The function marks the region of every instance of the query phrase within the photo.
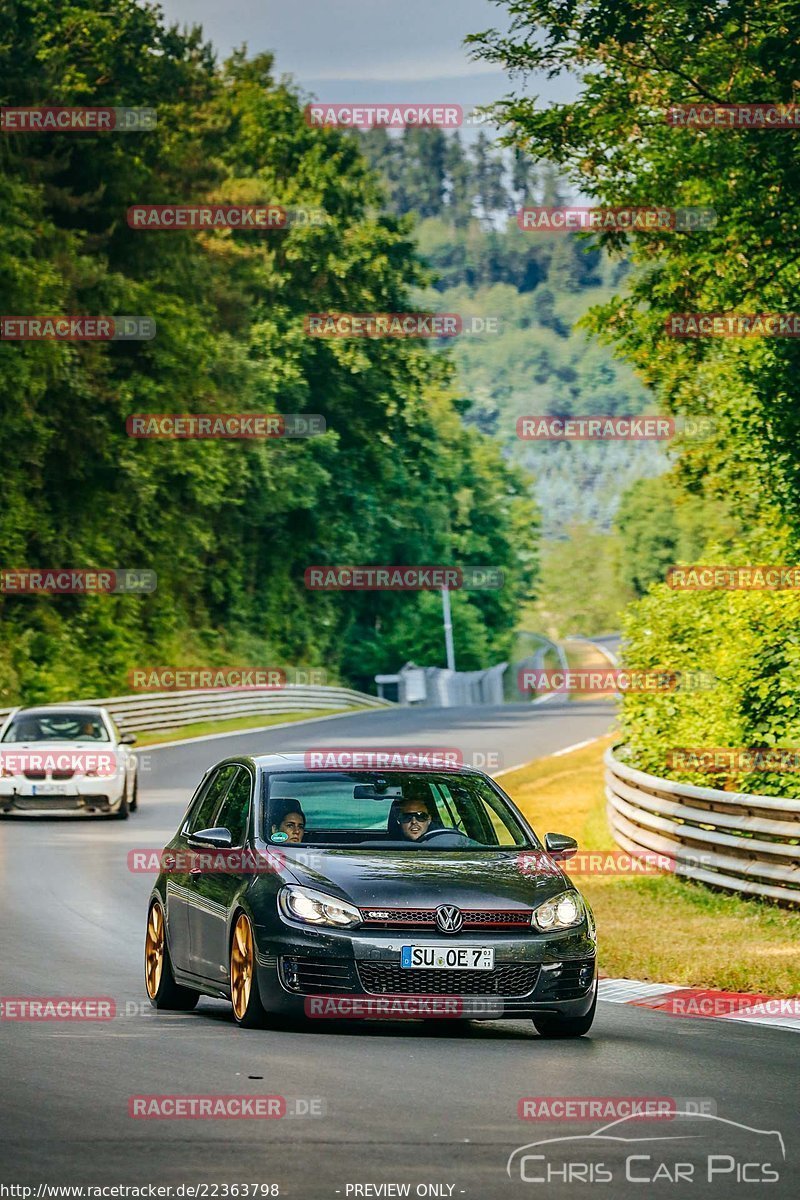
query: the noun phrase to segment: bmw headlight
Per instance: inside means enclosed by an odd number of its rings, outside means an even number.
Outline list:
[[[570,928],[579,924],[583,921],[585,914],[585,907],[581,898],[576,891],[565,891],[542,904],[532,912],[531,922],[533,927],[543,932]]]
[[[281,914],[288,919],[312,925],[345,928],[351,928],[360,924],[362,919],[360,909],[349,903],[310,888],[296,885],[290,885],[283,888],[278,897],[278,903]]]

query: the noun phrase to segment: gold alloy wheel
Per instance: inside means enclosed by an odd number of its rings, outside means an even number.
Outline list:
[[[231,998],[235,1016],[240,1021],[244,1018],[250,999],[254,969],[254,951],[252,930],[248,917],[242,913],[237,920],[232,941],[231,956]]]
[[[163,912],[159,903],[154,903],[151,908],[147,927],[145,951],[145,971],[147,992],[151,1000],[155,999],[161,982],[164,959],[164,944],[165,936]]]

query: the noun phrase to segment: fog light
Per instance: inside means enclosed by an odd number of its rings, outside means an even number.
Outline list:
[[[287,959],[283,959],[283,966],[284,984],[290,989],[294,991],[298,991],[300,986],[298,967],[295,960]]]

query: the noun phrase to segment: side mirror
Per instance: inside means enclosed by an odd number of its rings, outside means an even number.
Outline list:
[[[545,848],[548,854],[555,859],[565,860],[573,856],[576,852],[578,848],[578,844],[576,840],[570,836],[557,833],[547,833],[545,836]]]
[[[119,744],[132,745],[136,744],[138,740],[136,734],[128,732],[130,733],[122,733],[119,739]]]
[[[227,828],[221,827],[215,827],[201,830],[189,835],[187,839],[190,845],[210,846],[215,848],[222,849],[230,848],[232,845],[232,837],[230,832]]]

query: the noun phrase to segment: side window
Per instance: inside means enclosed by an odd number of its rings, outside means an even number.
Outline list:
[[[190,815],[186,831],[190,835],[194,832],[214,826],[214,816],[227,789],[237,770],[236,765],[224,766],[212,774],[202,795],[196,807]]]
[[[245,768],[240,767],[236,776],[228,791],[215,823],[220,826],[228,828],[232,837],[232,846],[238,847],[243,845],[246,837],[252,787],[251,775]]]

